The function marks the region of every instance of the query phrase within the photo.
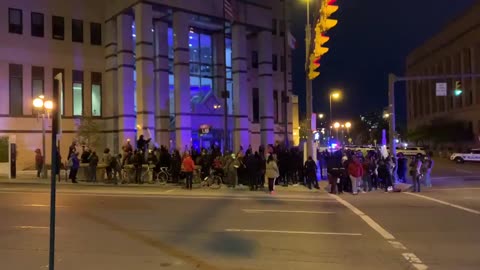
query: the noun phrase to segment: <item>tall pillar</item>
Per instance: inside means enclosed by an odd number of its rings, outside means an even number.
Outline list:
[[[471,58],[470,60],[472,64],[472,74],[479,73],[480,71],[480,62],[475,59],[480,59],[480,57],[478,57],[479,52],[478,48],[480,48],[480,46],[473,47],[472,45],[471,50]],[[473,92],[472,105],[480,104],[480,78],[473,78],[472,81],[472,90]]]
[[[189,19],[188,14],[176,10],[173,15],[174,48],[174,84],[175,136],[175,145],[178,150],[184,150],[185,146],[190,146],[191,142],[191,108],[190,95],[189,54]]]
[[[118,69],[117,74],[118,80],[117,91],[115,91],[118,96],[118,116],[119,144],[123,145],[127,139],[131,139],[133,144],[136,139],[136,115],[134,109],[134,77],[135,61],[133,49],[132,27],[133,19],[130,15],[120,14],[117,18],[117,61]]]
[[[102,96],[102,116],[108,119],[104,121],[103,129],[107,131],[106,136],[105,146],[111,146],[115,150],[119,149],[118,131],[118,122],[112,117],[118,115],[118,106],[114,104],[118,104],[117,85],[117,43],[117,23],[115,19],[111,19],[105,23],[105,67],[104,84]]]
[[[214,93],[217,98],[222,98],[222,92],[225,91],[225,83],[226,77],[225,70],[226,66],[225,51],[225,36],[223,32],[217,32],[212,35],[213,53],[213,61],[214,67],[213,71],[214,89]]]
[[[139,134],[143,134],[147,138],[152,138],[152,141],[155,141],[155,116],[154,109],[155,105],[154,86],[153,37],[152,31],[153,23],[153,12],[151,4],[140,3],[134,6],[135,15],[136,37],[136,45],[135,49],[136,57],[136,63],[137,79],[136,83],[137,117],[137,128],[140,127]]]
[[[273,96],[272,64],[272,34],[268,31],[261,31],[258,35],[258,41],[257,45],[259,49],[259,61],[258,76],[260,106],[260,121],[261,145],[274,144],[274,125]]]
[[[168,47],[168,24],[161,21],[154,21],[155,45],[155,90],[155,112],[156,126],[155,135],[158,143],[169,148],[170,130],[169,132],[170,124],[170,111],[169,88],[169,70]]]
[[[245,150],[250,143],[249,132],[249,124],[248,120],[249,106],[247,91],[247,56],[246,58],[247,51],[246,46],[247,44],[245,27],[244,25],[234,24],[232,27],[232,65],[233,87],[233,97],[234,129],[234,146],[233,151],[238,151],[242,145]]]

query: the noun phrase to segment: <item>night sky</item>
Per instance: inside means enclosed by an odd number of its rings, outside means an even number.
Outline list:
[[[390,72],[400,75],[404,75],[406,57],[410,52],[440,30],[448,23],[460,15],[477,0],[425,0],[411,1],[389,0],[336,0],[340,8],[332,17],[338,19],[338,25],[327,33],[332,38],[324,45],[331,50],[321,59],[320,75],[313,83],[313,106],[314,112],[328,112],[328,93],[330,88],[340,88],[344,90],[344,96],[342,101],[334,103],[334,118],[347,120],[362,113],[382,109],[387,106],[388,98],[387,87],[388,89],[387,77]],[[295,0],[293,5],[292,24],[292,32],[297,40],[297,48],[293,53],[293,90],[299,97],[301,112],[305,113],[305,74],[303,69],[305,56],[305,42],[306,0]],[[399,84],[399,91],[397,91],[397,103],[398,114],[401,122],[405,122],[405,93],[403,84]]]

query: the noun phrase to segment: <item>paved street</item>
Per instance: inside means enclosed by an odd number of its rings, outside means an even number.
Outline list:
[[[480,189],[470,185],[436,188],[420,194],[371,192],[367,194],[332,196],[323,191],[307,192],[300,188],[293,191],[279,189],[276,195],[271,196],[261,192],[233,191],[228,189],[214,190],[187,190],[150,187],[129,187],[77,186],[59,185],[57,220],[57,269],[223,269],[445,269],[478,269],[480,261],[476,251],[480,248]],[[47,185],[15,184],[0,184],[0,257],[3,269],[46,269],[48,262],[49,193]]]

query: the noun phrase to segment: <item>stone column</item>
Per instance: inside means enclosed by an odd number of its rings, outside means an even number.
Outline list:
[[[169,142],[170,138],[170,111],[169,88],[169,70],[168,47],[168,24],[161,21],[154,21],[155,57],[155,113],[155,122],[156,126],[155,135],[158,143],[167,147],[167,150],[170,146]]]
[[[248,101],[247,80],[247,48],[246,31],[244,25],[234,24],[232,27],[232,65],[233,87],[233,99],[234,129],[234,146],[232,150],[235,152],[239,150],[241,145],[245,149],[247,149],[250,143],[248,115],[250,106]]]
[[[189,64],[189,15],[183,12],[177,11],[173,15],[174,48],[174,84],[175,136],[175,144],[177,149],[181,151],[185,150],[185,146],[190,146],[191,142],[191,104]]]
[[[117,61],[118,69],[117,74],[118,78],[117,82],[118,86],[116,93],[118,97],[118,116],[119,144],[123,145],[127,139],[131,139],[133,145],[135,145],[136,135],[136,115],[134,109],[134,77],[135,61],[133,49],[133,44],[132,29],[133,17],[125,14],[120,14],[117,18]]]
[[[473,47],[473,46],[469,49],[471,49],[471,60],[470,60],[472,64],[472,74],[475,74],[480,72],[480,63],[475,59],[480,59],[477,55],[480,53],[478,49],[480,46]],[[480,104],[480,78],[473,78],[472,81],[472,90],[473,92],[472,105]]]
[[[258,77],[259,90],[260,108],[260,121],[261,145],[274,144],[274,122],[273,99],[272,63],[272,34],[268,31],[261,31],[258,35],[259,60]]]
[[[114,153],[120,149],[119,134],[118,120],[112,117],[119,115],[119,104],[117,92],[118,78],[117,53],[117,25],[115,19],[111,19],[105,23],[105,72],[103,78],[104,83],[102,91],[101,107],[102,109],[102,117],[106,117],[107,119],[103,121],[103,129],[107,131],[106,136],[106,146],[113,146]],[[91,85],[91,82],[85,85]],[[90,73],[88,76],[91,79]],[[91,87],[89,87],[91,93]]]
[[[214,67],[213,71],[214,93],[216,97],[220,100],[222,96],[221,94],[225,89],[226,72],[225,67],[226,69],[225,48],[225,36],[223,32],[217,32],[212,35],[213,55],[213,63]],[[223,107],[223,102],[222,105]]]
[[[154,86],[153,35],[152,31],[153,23],[153,12],[151,4],[140,3],[134,6],[135,15],[136,37],[136,45],[135,49],[136,57],[136,65],[137,77],[136,86],[137,108],[137,129],[139,126],[142,131],[138,130],[138,135],[142,134],[147,138],[152,138],[153,143],[155,140],[155,105]]]

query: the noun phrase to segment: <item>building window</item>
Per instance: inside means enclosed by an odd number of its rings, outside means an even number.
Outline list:
[[[83,43],[83,21],[81,20],[72,19],[72,42],[78,42]]]
[[[90,23],[90,35],[91,45],[101,45],[102,43],[102,25],[99,23]]]
[[[9,85],[9,99],[10,111],[9,109],[10,116],[23,116],[23,66],[16,64],[9,64],[9,78],[10,76]]]
[[[277,56],[278,55],[274,54],[272,56],[272,67],[273,71],[277,71],[278,69]]]
[[[32,66],[32,99],[34,99],[39,96],[44,94],[44,68],[42,67]]]
[[[252,68],[258,68],[258,52],[256,51],[252,51]]]
[[[260,110],[259,105],[259,89],[257,88],[253,88],[252,91],[252,103],[253,117],[252,122],[255,123],[259,123],[259,118],[260,120],[259,114]]]
[[[91,107],[92,111],[91,114],[92,116],[97,117],[101,116],[102,110],[102,73],[96,72],[92,72],[91,77],[92,82],[91,97]]]
[[[282,36],[282,38],[285,34],[285,20],[281,20],[279,21],[280,25],[279,27],[280,31],[280,36]]]
[[[62,40],[64,40],[64,18],[59,16],[52,16],[52,35],[53,39]]]
[[[281,59],[280,63],[281,61],[280,65],[281,63],[281,72],[285,72],[286,70],[286,61],[285,56],[281,56],[280,59]]]
[[[72,92],[73,101],[73,116],[82,116],[83,114],[83,72],[81,71],[73,70],[73,89],[72,87],[73,93]]]
[[[9,8],[9,31],[10,33],[21,34],[23,33],[23,21],[22,10],[19,9]]]
[[[31,15],[31,35],[37,37],[44,37],[44,15],[41,13],[32,12]]]
[[[276,19],[272,19],[272,35],[277,35],[277,21]]]
[[[278,123],[279,117],[279,106],[278,92],[279,91],[275,90],[273,92],[274,109],[274,122],[277,123]]]

